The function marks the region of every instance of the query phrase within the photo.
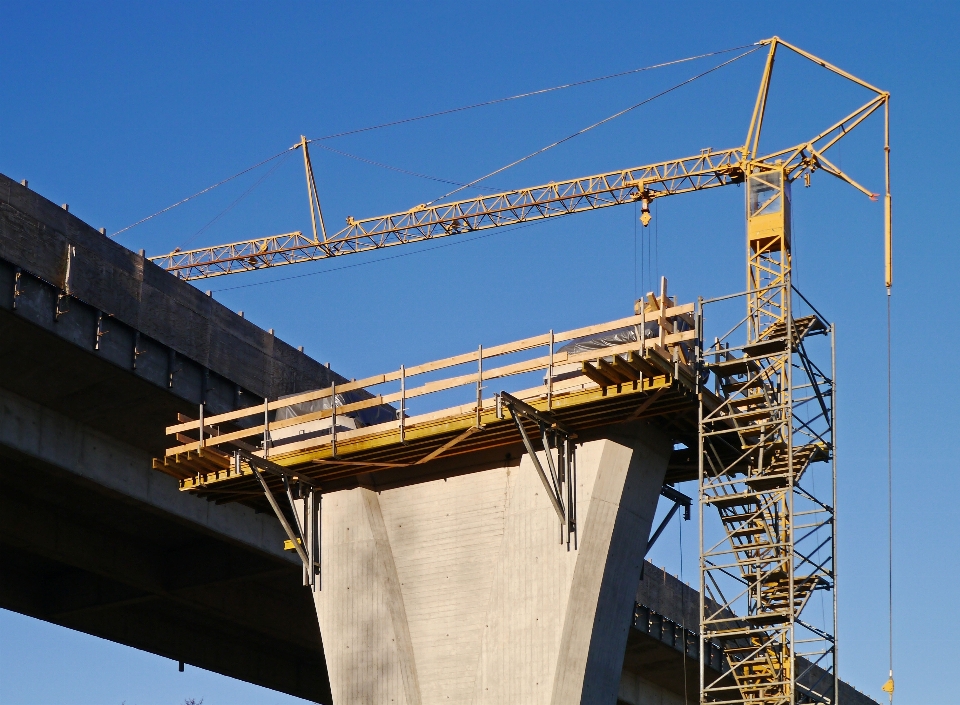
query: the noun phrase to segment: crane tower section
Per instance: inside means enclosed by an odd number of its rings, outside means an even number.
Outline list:
[[[701,666],[701,702],[746,705],[784,705],[798,703],[837,703],[835,570],[832,327],[811,307],[798,316],[793,309],[795,294],[791,281],[790,180],[781,165],[756,165],[747,176],[747,290],[742,294],[700,303],[700,332],[717,325],[727,332],[701,347],[701,365],[712,373],[715,395],[700,393],[699,494],[701,517],[701,640],[721,646],[729,670],[714,680]],[[718,511],[721,530],[704,514]],[[815,346],[826,362],[807,353]]]

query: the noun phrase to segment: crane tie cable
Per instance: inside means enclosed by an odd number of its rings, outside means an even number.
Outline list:
[[[318,142],[316,146],[330,152],[364,163],[407,175],[457,186],[466,186],[461,182],[455,181],[408,170],[373,160],[328,146]],[[484,190],[498,190],[505,191],[510,189],[498,189],[495,187],[483,187]]]
[[[112,238],[120,234],[149,220],[212,190],[282,156],[290,151],[294,148],[291,147],[235,174],[192,195],[185,198],[151,215],[144,218],[113,233]]]
[[[753,46],[758,48],[759,44],[748,44],[722,50],[593,78],[502,98],[389,122],[328,135],[307,140],[308,144],[384,128],[510,101],[624,76],[722,54]],[[215,189],[300,147],[299,143],[214,184],[121,229],[112,234],[113,238],[164,213]]]
[[[307,140],[308,143],[337,138],[383,128],[404,124],[421,120],[455,113],[471,109],[488,106],[528,97],[540,95],[560,90],[665,67],[731,52],[753,46],[760,46],[754,43],[648,66],[584,80],[519,94],[507,97],[444,110],[367,127],[354,129]]]
[[[466,188],[472,187],[481,181],[500,173],[553,148],[630,112],[648,103],[732,63],[758,50],[761,47],[757,46],[740,55],[711,68],[616,113],[593,124],[504,166],[432,200],[424,205],[429,206]]]

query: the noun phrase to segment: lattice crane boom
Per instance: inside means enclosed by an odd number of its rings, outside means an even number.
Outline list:
[[[824,153],[888,101],[889,95],[851,77],[859,84],[877,92],[876,97],[812,139],[792,147],[758,157],[757,152],[775,48],[783,41],[773,38],[769,57],[744,147],[716,151],[704,148],[699,155],[451,202],[422,204],[401,212],[359,220],[348,216],[346,227],[327,238],[305,137],[294,148],[303,150],[313,228],[312,237],[300,231],[187,250],[178,250],[149,259],[183,279],[192,280],[322,259],[588,211],[640,201],[642,208],[641,219],[646,226],[650,221],[649,204],[654,198],[704,190],[743,182],[746,174],[781,167],[790,182],[803,176],[809,185],[809,175],[818,168],[843,180],[873,199],[877,196],[853,180],[828,159]],[[844,76],[849,75],[787,44],[793,50]]]
[[[741,148],[715,152],[708,149],[695,156],[489,195],[438,204],[422,204],[406,211],[361,220],[347,219],[347,226],[327,239],[312,237],[299,231],[216,246],[174,252],[150,259],[181,278],[189,280],[321,259],[537,220],[639,201],[644,202],[644,213],[650,200],[660,196],[698,191],[743,181]]]

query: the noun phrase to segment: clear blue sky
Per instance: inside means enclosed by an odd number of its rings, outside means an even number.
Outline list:
[[[0,111],[0,170],[110,233],[288,147],[303,134],[314,137],[753,42],[777,34],[892,92],[897,266],[894,306],[896,702],[932,705],[956,702],[958,550],[956,454],[949,450],[956,426],[957,293],[956,185],[935,171],[958,143],[958,4],[873,2],[849,3],[638,3],[600,6],[581,3],[11,3],[5,6]],[[633,297],[662,273],[682,301],[741,290],[744,279],[742,189],[661,200],[641,251],[652,241],[652,258],[637,254],[632,206],[567,218],[436,249],[418,247],[209,281],[218,299],[348,376],[357,377],[554,329],[565,329],[629,314]],[[839,326],[841,676],[877,698],[886,675],[885,360],[881,208],[820,173],[812,188],[795,192],[796,282]],[[327,142],[336,149],[441,179],[466,182],[689,77],[717,60],[708,60]],[[190,668],[182,675],[170,661],[6,612],[0,612],[0,702],[172,704],[203,696],[205,705],[291,703],[294,699]],[[490,180],[494,187],[516,187],[641,164],[741,143],[762,64],[761,52]],[[295,154],[221,217],[208,225],[270,170],[261,169],[119,237],[123,245],[157,255],[178,246],[223,242],[310,227],[301,164]],[[313,153],[327,223],[405,209],[443,194],[451,187],[315,149]],[[795,144],[866,95],[789,59],[773,92],[767,146]],[[874,191],[882,190],[880,120],[874,120],[837,153],[841,166]],[[677,527],[656,548],[652,559],[680,573]],[[684,528],[684,579],[696,582],[693,523]]]

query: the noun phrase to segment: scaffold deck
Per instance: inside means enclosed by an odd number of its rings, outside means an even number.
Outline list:
[[[638,315],[559,334],[547,334],[327,388],[203,419],[183,420],[166,431],[178,444],[168,449],[164,458],[154,460],[154,468],[178,478],[181,489],[218,502],[262,503],[263,493],[249,466],[232,462],[236,448],[264,458],[263,438],[275,430],[329,418],[330,429],[338,429],[336,418],[366,408],[396,406],[398,419],[361,428],[331,431],[321,436],[267,448],[266,458],[327,491],[352,485],[358,476],[385,471],[419,470],[432,461],[521,443],[521,435],[509,411],[498,404],[498,394],[483,396],[483,389],[500,388],[507,376],[543,372],[543,384],[509,394],[579,434],[633,421],[648,420],[666,429],[674,440],[696,448],[698,402],[690,349],[695,337],[691,304],[676,306],[672,300],[653,296]],[[470,385],[478,387],[477,402],[410,416],[400,412],[412,398]],[[286,406],[334,398],[361,390],[367,398],[270,424],[268,414]],[[615,332],[632,331],[634,340],[578,352],[557,352],[557,344],[596,339]],[[695,478],[696,457],[681,450],[676,453],[666,481],[671,482]],[[467,364],[477,364],[476,372],[431,381],[412,389],[408,384],[415,376]],[[545,347],[549,353],[496,368],[483,369],[490,359],[507,355],[532,354]],[[400,392],[374,394],[376,386],[400,382]],[[239,428],[238,423],[259,418],[261,425]]]

